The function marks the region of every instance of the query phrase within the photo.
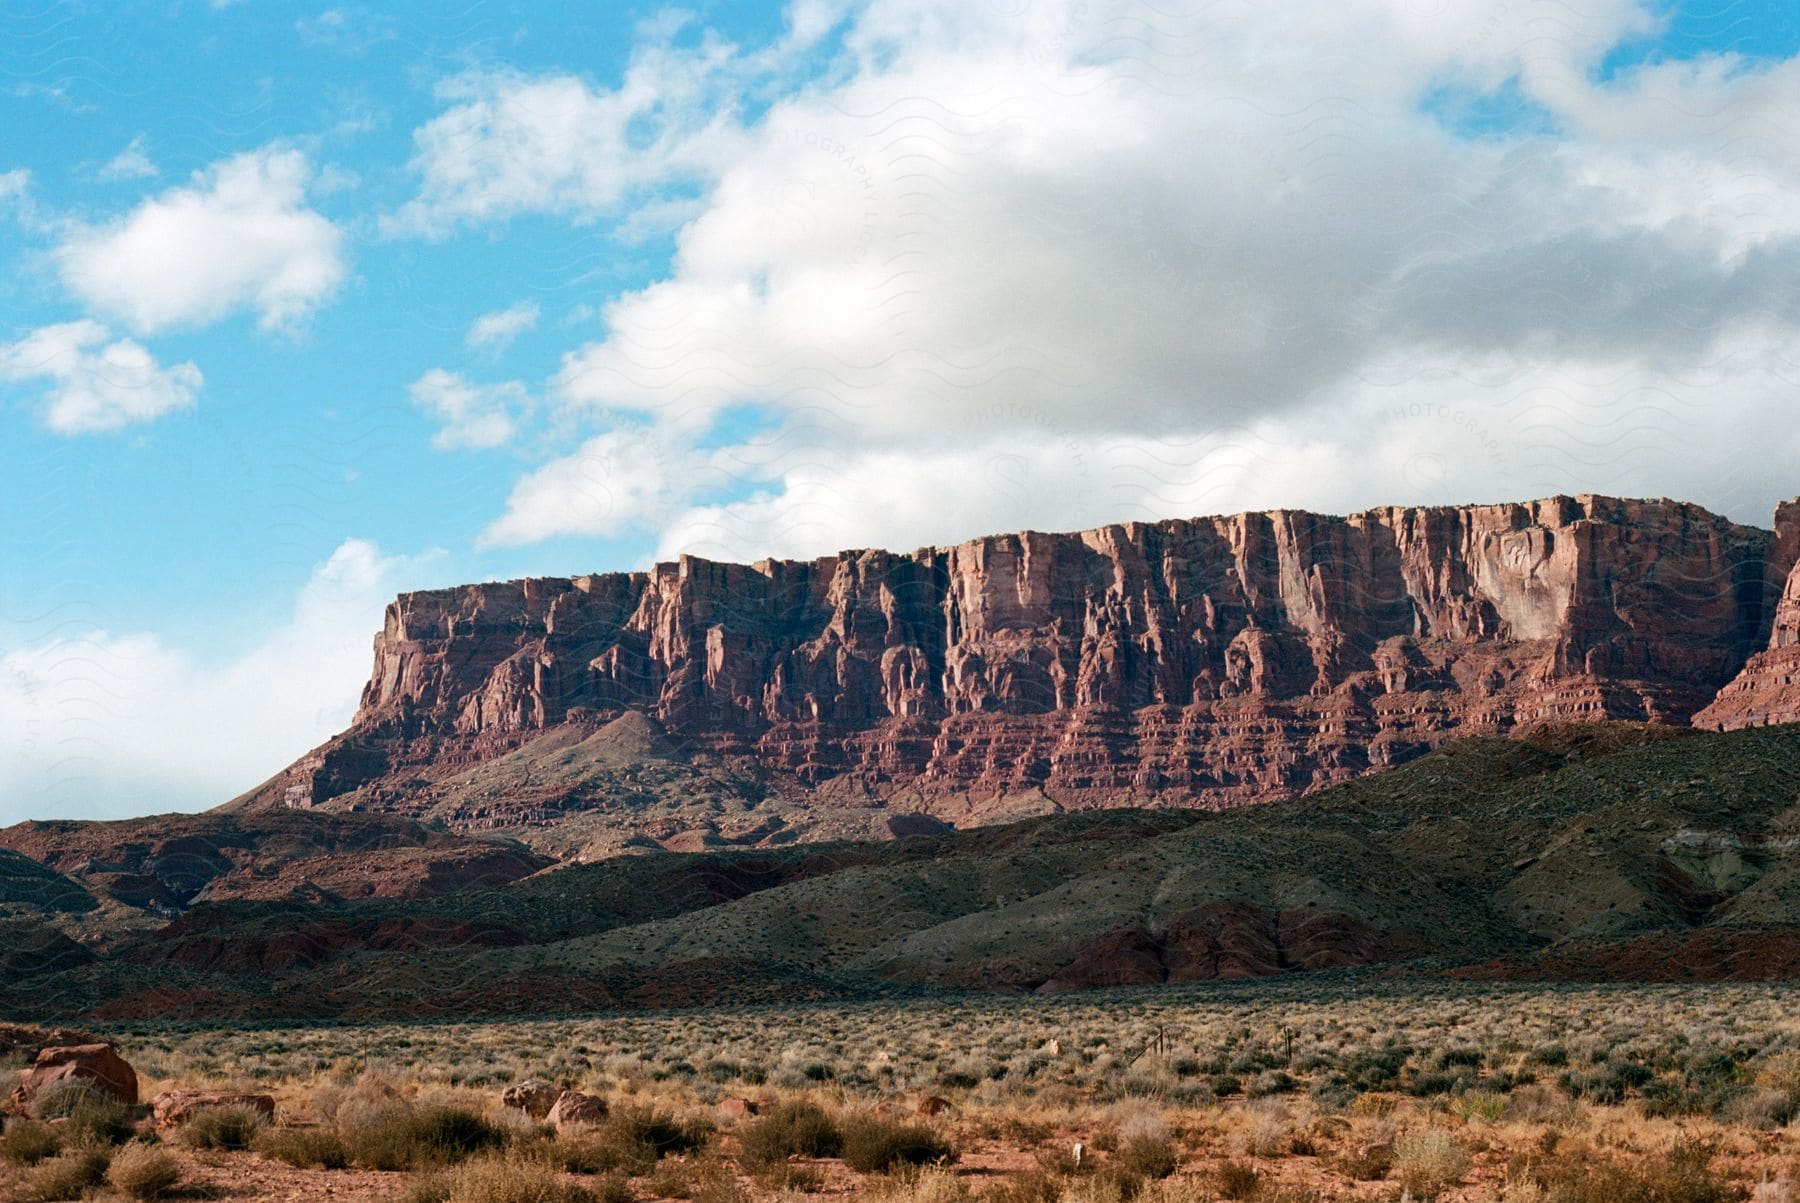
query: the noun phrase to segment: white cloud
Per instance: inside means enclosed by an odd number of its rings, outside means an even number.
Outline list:
[[[99,177],[103,180],[127,180],[153,177],[160,173],[148,155],[146,137],[140,134],[132,139],[128,145],[99,169]]]
[[[91,307],[144,333],[206,325],[238,310],[254,310],[263,329],[287,328],[301,321],[336,294],[345,276],[341,230],[305,203],[312,168],[298,150],[271,146],[234,156],[196,174],[191,184],[148,198],[123,218],[97,226],[77,227],[53,253],[65,287]]]
[[[336,7],[319,12],[316,16],[296,20],[294,27],[303,44],[352,57],[365,53],[375,45],[397,38],[398,32],[392,17],[360,8]]]
[[[313,571],[285,620],[254,648],[222,661],[208,660],[147,633],[119,634],[95,631],[0,652],[0,826],[24,818],[112,815],[215,805],[250,787],[348,724],[369,666],[369,639],[393,593],[431,571],[430,558],[393,558],[365,540],[349,539]]]
[[[497,353],[505,350],[521,334],[536,327],[540,314],[540,307],[535,302],[522,301],[505,309],[481,315],[472,322],[464,339],[471,348]]]
[[[144,347],[129,338],[112,339],[103,324],[87,319],[39,328],[15,343],[0,345],[0,379],[13,381],[46,380],[51,383],[43,413],[45,424],[58,434],[78,434],[111,431],[193,406],[204,377],[192,362],[162,367]]]
[[[502,220],[524,213],[553,213],[584,222],[615,212],[648,189],[710,180],[738,149],[742,134],[729,89],[732,48],[710,39],[696,52],[681,51],[658,42],[638,48],[619,88],[600,90],[573,76],[530,77],[509,72],[472,73],[447,82],[439,93],[454,106],[416,131],[413,167],[421,179],[419,193],[383,223],[389,232],[442,237],[460,225]]]
[[[457,374],[436,367],[423,374],[408,387],[414,405],[443,423],[431,444],[440,450],[493,448],[508,442],[515,434],[517,416],[530,406],[530,397],[523,385],[514,380],[494,385],[478,385]]]
[[[0,199],[27,196],[31,183],[30,169],[18,168],[0,173]]]
[[[730,140],[665,277],[604,307],[604,336],[567,354],[550,392],[566,420],[651,424],[673,459],[692,455],[724,413],[750,405],[779,427],[777,435],[723,451],[746,499],[686,509],[718,484],[685,477],[633,521],[664,524],[663,546],[746,556],[891,541],[904,546],[981,530],[1087,524],[1249,505],[1352,506],[1603,489],[1686,495],[1765,522],[1772,499],[1792,493],[1790,436],[1745,437],[1776,403],[1766,380],[1792,379],[1800,324],[1800,61],[1657,62],[1599,77],[1608,49],[1656,29],[1653,6],[1628,0],[1442,6],[1395,0],[1189,7],[1122,1],[982,5],[946,0],[871,0],[851,13],[840,69],[777,102]],[[1468,137],[1433,114],[1433,96],[1506,87],[1547,111],[1545,122]],[[572,526],[518,519],[515,505],[497,525],[514,542]],[[838,11],[827,3],[793,15],[793,31],[830,29]],[[619,177],[658,170],[655,154],[607,163]],[[760,87],[752,53],[731,60],[736,87]],[[1063,486],[1078,446],[1089,485]],[[1434,418],[1399,420],[1400,404],[1438,407]],[[554,210],[554,188],[515,193]]]
[[[477,545],[484,547],[515,546],[558,536],[610,536],[667,519],[678,493],[703,475],[688,452],[673,447],[646,430],[621,429],[587,439],[575,453],[543,465],[515,483],[503,515],[483,530]]]

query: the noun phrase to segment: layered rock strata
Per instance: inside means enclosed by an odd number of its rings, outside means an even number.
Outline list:
[[[1411,757],[1456,734],[1495,733],[1547,721],[1625,719],[1688,723],[1751,659],[1800,654],[1800,583],[1776,606],[1800,542],[1796,509],[1785,508],[1779,535],[1739,525],[1690,504],[1582,496],[1518,504],[1378,509],[1342,518],[1292,511],[1117,525],[1068,535],[1022,532],[904,554],[861,550],[804,562],[717,563],[689,557],[642,572],[526,580],[406,594],[389,606],[355,725],[246,800],[249,805],[320,806],[363,786],[403,809],[407,781],[511,752],[555,727],[598,726],[632,710],[653,718],[669,736],[804,791],[843,787],[967,818],[969,800],[1036,793],[1061,806],[1156,802],[1217,807],[1288,796]]]

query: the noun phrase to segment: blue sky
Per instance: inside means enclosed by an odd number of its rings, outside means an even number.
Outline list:
[[[0,496],[0,800],[0,818],[199,807],[250,785],[348,720],[383,601],[396,590],[472,580],[638,567],[681,551],[751,558],[1248,508],[1493,500],[1575,490],[1686,496],[1753,522],[1791,493],[1791,401],[1799,308],[1788,280],[1800,217],[1796,14],[1787,5],[1303,0],[1276,19],[1265,5],[803,0],[792,5],[343,5],[167,2],[153,5],[59,4],[5,19],[0,67]]]

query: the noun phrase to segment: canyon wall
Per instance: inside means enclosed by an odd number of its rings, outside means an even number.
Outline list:
[[[1714,702],[1694,717],[1694,725],[1721,730],[1800,721],[1800,502],[1788,502],[1777,509],[1775,534],[1766,561],[1770,589],[1779,591],[1765,648],[1752,656],[1740,674],[1724,688]]]
[[[716,563],[688,557],[645,572],[526,580],[406,594],[389,606],[360,710],[350,731],[305,758],[250,801],[315,806],[363,785],[490,759],[558,727],[601,724],[629,709],[651,716],[673,737],[806,791],[829,787],[924,800],[1038,792],[1067,806],[1149,801],[1217,807],[1292,795],[1415,755],[1446,738],[1556,720],[1692,721],[1757,654],[1780,677],[1800,650],[1800,584],[1783,589],[1800,545],[1800,511],[1785,509],[1778,534],[1738,525],[1690,504],[1580,496],[1491,506],[1377,509],[1343,518],[1290,511],[1119,525],[1069,535],[1027,532],[908,552],[855,551],[807,562]]]

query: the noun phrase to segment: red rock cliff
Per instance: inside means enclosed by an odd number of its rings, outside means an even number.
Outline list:
[[[1614,718],[1684,722],[1708,705],[1774,631],[1780,650],[1800,645],[1800,586],[1790,587],[1779,623],[1771,617],[1770,576],[1793,566],[1796,522],[1779,539],[1683,503],[1579,497],[1480,507],[1374,510],[1344,518],[1290,511],[1112,526],[1071,535],[1024,532],[902,554],[862,550],[808,562],[714,563],[690,557],[640,573],[515,581],[404,595],[390,606],[355,727],[286,774],[286,801],[312,805],[413,762],[483,759],[558,725],[637,708],[677,735],[809,786],[839,780],[881,790],[981,796],[1035,789],[1079,805],[1132,800],[1224,805],[1289,795],[1415,754],[1455,733],[1496,732],[1533,721]]]
[[[1800,721],[1800,502],[1783,503],[1776,514],[1776,532],[1766,559],[1768,586],[1780,594],[1772,619],[1766,648],[1750,658],[1744,669],[1694,721],[1697,726],[1726,729]]]

